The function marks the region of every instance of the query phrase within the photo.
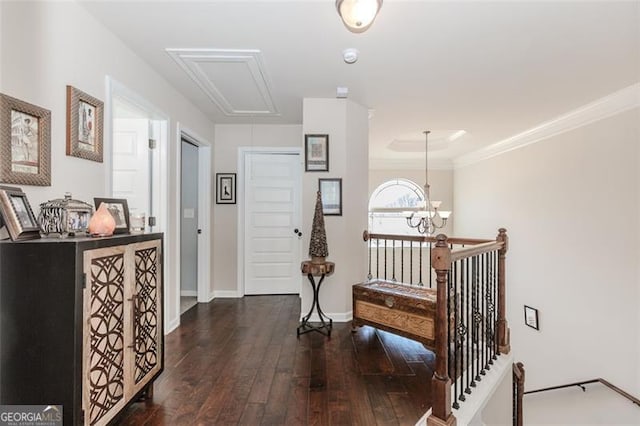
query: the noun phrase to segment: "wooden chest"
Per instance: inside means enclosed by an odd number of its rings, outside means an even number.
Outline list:
[[[429,348],[435,348],[436,291],[428,288],[380,280],[353,285],[353,327],[367,325],[397,334],[420,342]]]

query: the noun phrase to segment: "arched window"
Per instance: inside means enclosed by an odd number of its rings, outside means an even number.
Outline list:
[[[420,206],[424,204],[424,192],[422,188],[410,180],[398,178],[387,181],[382,184],[375,189],[372,194],[369,201],[369,232],[376,233],[403,235],[419,235],[416,229],[410,228],[407,224],[403,211]]]

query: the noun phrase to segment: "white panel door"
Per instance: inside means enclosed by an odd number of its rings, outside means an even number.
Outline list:
[[[149,217],[150,211],[150,173],[149,136],[149,121],[145,119],[115,119],[113,123],[113,181],[112,194],[114,198],[123,198],[127,199],[129,210],[133,212],[144,213]]]
[[[300,208],[301,174],[300,155],[285,153],[254,153],[246,154],[244,179],[245,191],[244,203],[245,207],[245,265],[244,269],[245,287],[245,294],[284,294],[299,293],[301,280],[300,267]]]

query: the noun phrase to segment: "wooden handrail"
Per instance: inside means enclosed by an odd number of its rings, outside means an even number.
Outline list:
[[[595,383],[600,383],[614,391],[638,406],[640,406],[640,400],[627,392],[605,380],[601,378],[594,379],[566,384],[549,387],[524,392],[525,395],[529,394],[542,392],[577,386],[581,388],[584,392],[586,390],[583,385]]]
[[[475,256],[480,254],[487,253],[500,250],[505,244],[501,241],[490,241],[488,242],[479,244],[469,247],[453,249],[451,253],[451,258],[452,262]]]
[[[382,240],[395,240],[431,243],[437,243],[437,237],[431,236],[417,236],[403,235],[389,234],[369,233],[366,229],[363,233],[363,240],[365,241],[377,239]],[[495,242],[495,240],[457,237],[447,237],[447,243],[457,245],[476,245],[491,242]]]

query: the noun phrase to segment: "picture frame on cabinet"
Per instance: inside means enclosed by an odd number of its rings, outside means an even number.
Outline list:
[[[102,101],[72,86],[67,86],[67,104],[66,155],[73,156],[97,162],[103,162],[103,123],[104,105]]]
[[[216,173],[216,204],[236,204],[236,173]]]
[[[0,182],[12,184],[40,186],[51,186],[51,170],[50,166],[51,156],[51,111],[4,94],[0,93]]]
[[[116,225],[114,230],[114,234],[130,233],[130,217],[127,200],[126,199],[104,198],[94,198],[94,203],[96,210],[99,208],[101,203],[105,203],[107,208],[115,220]]]
[[[326,134],[307,134],[305,137],[305,171],[316,172],[329,171],[329,136]]]
[[[323,215],[328,216],[342,216],[342,178],[321,178],[319,181],[318,188],[321,193]]]
[[[0,186],[0,212],[3,224],[10,238],[14,241],[40,238],[40,228],[26,195],[20,188],[14,187]]]

